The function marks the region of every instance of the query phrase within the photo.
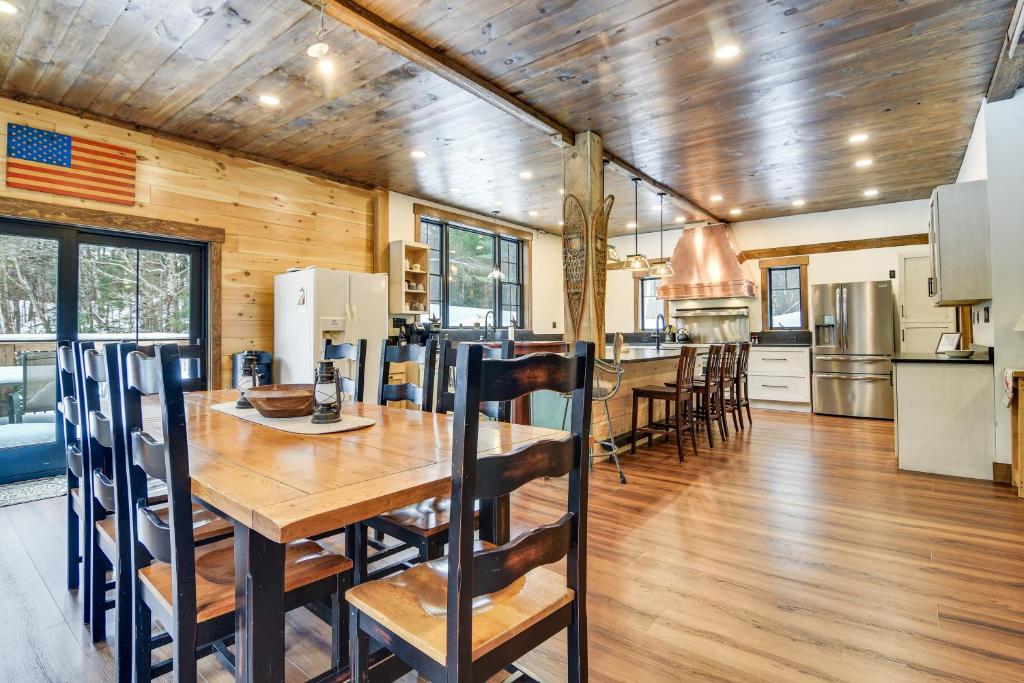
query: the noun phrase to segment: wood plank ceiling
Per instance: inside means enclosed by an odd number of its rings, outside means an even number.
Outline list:
[[[361,4],[573,129],[600,132],[607,149],[727,220],[762,218],[927,197],[933,186],[954,180],[1012,12],[1013,0],[916,1],[820,0],[770,2],[681,0],[366,0]],[[15,0],[19,14],[0,17],[0,89],[4,95],[26,98],[373,185],[556,231],[560,208],[560,153],[543,135],[353,31],[327,21],[334,73],[326,77],[305,53],[319,26],[319,14],[301,0],[125,0]],[[608,173],[609,191],[618,197],[611,233],[621,235],[634,212],[629,180]],[[731,35],[743,52],[731,62],[714,61],[714,35]],[[648,193],[640,205],[641,229],[657,227],[656,198]],[[870,140],[855,147],[846,140],[854,132],[867,132]],[[277,96],[280,106],[260,105],[262,94]],[[858,171],[854,160],[871,157],[874,165]],[[878,188],[878,197],[864,198],[867,188]],[[667,224],[680,212],[668,209]]]

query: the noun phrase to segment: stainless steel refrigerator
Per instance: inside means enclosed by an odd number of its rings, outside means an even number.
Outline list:
[[[815,413],[889,419],[893,419],[892,358],[894,351],[894,306],[892,284],[888,281],[814,285],[811,292],[814,340],[812,382],[812,405]]]

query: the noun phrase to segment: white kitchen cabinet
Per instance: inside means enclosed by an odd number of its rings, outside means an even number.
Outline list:
[[[992,299],[987,186],[987,181],[980,180],[937,187],[932,194],[929,227],[929,240],[932,270],[929,291],[934,304],[938,306],[968,305]]]
[[[759,408],[808,412],[810,408],[810,364],[809,349],[805,347],[786,347],[752,346],[748,365],[750,398],[753,405]]]
[[[899,311],[901,325],[913,323],[939,323],[955,326],[955,308],[936,306],[929,294],[928,281],[931,276],[931,260],[929,255],[915,255],[905,254],[900,256]]]
[[[894,386],[896,402],[896,443],[899,469],[981,479],[992,479],[992,464],[995,458],[995,440],[992,366],[984,363],[971,364],[946,361],[932,362],[894,362]]]
[[[955,332],[955,324],[931,323],[909,323],[901,324],[899,346],[901,353],[935,353],[941,334]]]

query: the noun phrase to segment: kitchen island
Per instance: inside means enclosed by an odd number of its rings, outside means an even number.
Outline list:
[[[896,354],[893,358],[895,403],[896,451],[900,469],[981,479],[992,479],[995,446],[992,357],[989,352],[980,350],[969,359],[958,359],[939,354],[914,353]]]

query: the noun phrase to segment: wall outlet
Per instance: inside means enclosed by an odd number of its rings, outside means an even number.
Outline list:
[[[990,307],[986,305],[983,309],[983,314],[985,324],[990,322]]]
[[[552,325],[551,323],[552,329],[556,329],[557,326],[555,321],[552,321]]]
[[[889,270],[889,278],[891,279],[895,279],[896,277],[896,271],[894,270]]]

